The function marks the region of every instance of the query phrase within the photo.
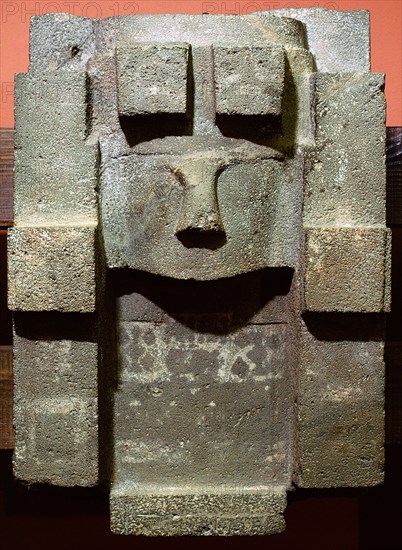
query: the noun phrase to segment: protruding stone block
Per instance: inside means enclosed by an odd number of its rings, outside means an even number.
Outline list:
[[[315,92],[315,103],[314,107],[316,133],[315,146],[307,150],[304,210],[304,226],[380,226],[385,224],[385,116],[384,75],[357,73],[349,74],[323,74],[317,73],[311,77]]]
[[[98,149],[97,143],[87,141],[91,126],[90,82],[87,74],[79,70],[68,71],[61,69],[53,72],[33,72],[16,75],[16,86],[15,109],[16,116],[15,153],[15,225],[38,225],[85,224],[97,222],[97,205],[96,200]],[[32,139],[32,128],[35,128],[35,139]]]
[[[262,46],[225,48],[221,47],[214,48],[214,61],[216,96],[216,110],[218,114],[231,115],[264,115],[281,116],[281,111],[285,77],[285,50],[279,46]]]
[[[95,48],[95,33],[97,21],[93,18],[73,16],[69,13],[47,13],[43,15],[31,17],[30,34],[30,46],[29,50],[31,65],[40,70],[58,71],[62,68],[73,70],[80,68],[85,69],[88,59],[93,55]]]
[[[379,228],[311,228],[306,230],[305,291],[305,307],[307,311],[328,312],[332,311],[355,312],[375,312],[390,311],[390,270],[391,234],[390,230]]]
[[[95,227],[16,227],[9,231],[9,308],[15,311],[52,311],[75,312],[91,312],[95,310],[96,300],[95,237]]]
[[[174,536],[199,535],[203,536],[216,535],[232,536],[239,535],[263,535],[279,533],[285,529],[283,513],[286,506],[286,488],[280,485],[263,488],[257,492],[251,488],[235,488],[231,491],[215,493],[212,488],[180,494],[169,491],[170,494],[141,494],[129,485],[114,485],[111,492],[110,502],[111,508],[111,530],[118,534],[130,534],[154,536]]]
[[[382,482],[384,474],[384,359],[384,320],[382,316],[370,316],[339,314],[309,314],[305,319],[302,329],[302,344],[299,396],[299,486],[308,488],[372,486]]]
[[[17,439],[14,463],[14,473],[16,477],[32,483],[48,483],[64,486],[91,486],[97,484],[98,480],[97,469],[97,405],[96,400],[87,400],[69,396],[44,399],[18,400],[15,415],[18,421],[19,444]]]
[[[120,115],[139,115],[163,113],[168,114],[186,113],[187,100],[189,44],[176,43],[129,45],[117,49],[118,92],[118,106]]]
[[[97,375],[98,345],[94,342],[93,319],[72,314],[24,314],[16,315],[14,343],[14,378],[15,382],[14,413],[16,432],[16,443],[14,457],[14,472],[17,477],[32,483],[48,483],[67,486],[79,485],[83,486],[94,485],[98,480],[98,398]]]
[[[213,185],[216,178],[216,192],[226,235],[225,247],[206,247],[184,246],[175,233],[182,209],[184,187],[178,184],[177,179],[168,166],[175,166],[170,155],[133,155],[118,159],[111,159],[104,167],[101,199],[102,219],[107,262],[109,267],[118,268],[126,267],[182,279],[196,278],[200,280],[228,277],[269,266],[273,267],[292,266],[296,265],[299,245],[298,228],[303,190],[291,184],[300,175],[300,157],[283,161],[280,154],[273,150],[265,148],[255,153],[264,155],[258,162],[237,162],[223,153],[221,163],[225,168],[213,174],[205,170],[196,175],[200,182]],[[253,203],[253,209],[243,208],[251,196]],[[217,156],[221,155],[221,149],[217,148]],[[258,222],[258,231],[252,228]],[[267,201],[267,188],[271,197]]]
[[[370,12],[366,10],[345,11],[336,9],[327,9],[319,7],[311,8],[289,8],[275,9],[268,13],[276,16],[293,18],[303,23],[306,31],[308,45],[316,60],[318,71],[330,73],[361,72],[370,72]],[[268,12],[260,12],[265,15]]]

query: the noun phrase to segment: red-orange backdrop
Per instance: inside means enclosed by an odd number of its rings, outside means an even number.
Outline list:
[[[271,1],[259,0],[255,1],[247,0],[121,0],[50,0],[16,1],[1,0],[0,40],[0,127],[9,128],[13,127],[13,80],[15,72],[26,72],[28,65],[29,21],[30,16],[53,12],[66,12],[86,17],[109,17],[115,15],[150,13],[232,13],[243,14],[255,11],[287,7],[305,7],[316,6],[344,10],[365,9],[371,11],[372,68],[373,72],[382,72],[386,74],[386,92],[388,108],[387,126],[402,126],[402,0],[343,0],[331,1],[321,0]]]

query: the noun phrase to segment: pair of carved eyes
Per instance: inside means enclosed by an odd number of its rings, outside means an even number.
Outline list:
[[[122,126],[128,123],[125,117],[146,117],[152,125],[150,117],[157,117],[161,126],[171,126],[171,131],[164,135],[176,135],[189,133],[184,127],[191,116],[194,97],[192,67],[192,54],[190,45],[182,43],[161,43],[157,44],[139,44],[117,49],[118,107]],[[215,82],[216,119],[218,126],[228,126],[239,117],[251,119],[269,120],[277,125],[281,118],[285,78],[285,50],[279,45],[262,45],[246,47],[213,47],[213,71]]]

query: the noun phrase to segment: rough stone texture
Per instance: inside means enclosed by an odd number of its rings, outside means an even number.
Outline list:
[[[70,70],[85,69],[95,50],[95,28],[98,24],[95,19],[76,17],[66,13],[55,13],[47,15],[31,17],[30,28],[30,71],[35,68],[39,71],[56,71],[60,77],[59,70],[65,68]]]
[[[220,15],[212,16],[203,16],[180,14],[151,16],[153,15],[119,17],[115,17],[99,22],[100,27],[107,26],[117,44],[138,43],[155,43],[156,37],[159,43],[185,42],[195,46],[218,46],[231,47],[256,45],[271,44],[287,45],[294,48],[306,48],[306,42],[305,29],[302,23],[294,19],[275,17],[272,12],[265,12],[264,16],[250,15],[244,17]],[[58,22],[54,21],[54,25],[58,27]]]
[[[249,326],[237,330],[235,334],[226,334],[220,324],[221,334],[215,336],[195,333],[190,327],[184,327],[177,323],[162,324],[157,331],[152,330],[154,324],[127,322],[120,327],[119,347],[121,356],[119,379],[123,389],[117,392],[115,410],[115,475],[117,480],[135,479],[139,485],[181,485],[184,477],[188,485],[211,484],[260,485],[266,483],[287,483],[289,470],[288,453],[290,433],[286,430],[292,414],[290,338],[289,327],[280,324]],[[213,327],[221,320],[211,315],[201,320],[195,316],[187,321]],[[281,403],[276,403],[276,395],[282,395]],[[195,472],[193,464],[199,464],[201,468]],[[128,417],[136,427],[134,434]]]
[[[344,11],[336,9],[332,10],[318,7],[311,8],[286,8],[273,10],[271,15],[294,18],[303,23],[306,29],[308,47],[315,57],[318,71],[332,73],[370,72],[370,12],[365,10]],[[256,12],[263,14],[267,12]]]
[[[111,522],[113,532],[117,534],[129,534],[159,536],[177,536],[196,535],[203,536],[226,535],[263,535],[279,533],[285,529],[283,514],[286,504],[286,487],[272,486],[256,492],[253,487],[230,488],[223,487],[222,492],[216,493],[216,486],[201,488],[196,494],[177,494],[171,489],[164,494],[138,494],[134,485],[113,486],[111,494]]]
[[[52,227],[14,227],[9,232],[9,308],[15,311],[45,311],[90,312],[95,310],[96,298],[95,237],[95,227],[66,228]]]
[[[368,13],[313,10],[291,12],[298,18],[277,17],[283,12],[244,16],[129,16],[96,21],[52,13],[32,20],[30,74],[17,77],[16,227],[11,234],[11,306],[39,311],[16,313],[16,475],[29,481],[90,485],[100,478],[111,482],[112,530],[118,533],[156,535],[244,535],[276,533],[284,528],[285,493],[296,483],[305,487],[374,485],[383,479],[383,315],[389,304],[389,235],[385,228],[384,100],[382,75],[369,75]],[[96,297],[97,315],[65,312],[94,310]],[[97,253],[92,246],[98,219]],[[105,266],[110,270],[104,287],[102,273]],[[45,308],[60,309],[63,313],[44,313]],[[301,313],[306,308],[326,313]]]
[[[153,535],[168,534],[265,534],[279,531],[284,521],[273,501],[274,512],[264,506],[266,495],[279,485],[283,493],[288,485],[291,466],[289,459],[292,445],[294,369],[293,365],[290,293],[291,278],[281,269],[276,275],[260,272],[230,279],[227,284],[221,281],[190,283],[136,274],[116,276],[115,287],[119,293],[117,322],[119,359],[117,376],[119,383],[114,402],[114,479],[111,499],[113,531]],[[232,492],[243,494],[252,493],[252,503],[240,498],[230,506]],[[211,505],[223,510],[212,520]],[[233,304],[232,293],[242,296],[242,303]],[[163,505],[171,510],[160,518],[158,510]],[[176,516],[173,524],[169,518],[172,514]],[[219,499],[212,494],[220,491]]]
[[[306,234],[306,242],[305,301],[305,308],[309,311],[381,312],[390,310],[390,296],[388,290],[390,283],[390,263],[391,231],[384,229],[362,228],[325,228],[307,229]]]
[[[97,248],[97,196],[99,152],[96,136],[92,135],[93,113],[91,81],[85,66],[93,50],[92,20],[79,21],[65,14],[54,15],[59,27],[54,33],[49,18],[33,18],[31,30],[30,73],[16,75],[15,111],[16,115],[15,154],[15,227],[9,231],[9,308],[22,312],[15,315],[15,390],[14,417],[16,436],[14,459],[14,472],[17,478],[33,483],[48,483],[67,486],[90,486],[98,483],[98,347],[95,341],[95,319],[82,313],[94,312],[101,281]],[[52,56],[57,43],[57,55]]]
[[[306,226],[385,226],[385,98],[383,93],[384,76],[379,74],[318,74],[312,77],[315,87],[315,124],[316,128],[315,145],[307,152],[306,167],[306,180],[304,210],[304,222]]]
[[[98,347],[94,340],[91,317],[78,315],[42,314],[18,314],[15,318],[14,351],[14,418],[16,434],[16,442],[14,454],[14,475],[31,483],[47,483],[66,486],[89,486],[98,483],[98,430],[97,375]]]
[[[285,78],[285,53],[283,48],[266,46],[262,47],[214,48],[214,60],[216,91],[216,110],[217,114],[258,115],[265,115],[280,116],[282,112],[282,103]]]
[[[15,224],[28,226],[64,225],[62,224],[77,225],[97,222],[96,188],[97,180],[98,146],[87,142],[90,126],[89,83],[88,74],[77,70],[62,69],[39,73],[31,70],[28,74],[16,74],[15,110],[16,122],[15,145]],[[32,128],[35,128],[35,138],[32,137]]]
[[[187,83],[189,44],[171,44],[162,46],[158,44],[152,44],[119,48],[117,52],[117,61],[118,95],[119,113],[123,115],[138,115],[160,113],[186,113],[187,101]]]
[[[309,314],[302,329],[302,345],[300,383],[299,436],[299,471],[298,485],[304,487],[345,487],[372,486],[382,482],[384,474],[384,421],[384,319],[380,316]]]

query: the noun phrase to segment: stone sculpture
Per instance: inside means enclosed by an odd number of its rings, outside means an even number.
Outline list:
[[[300,487],[371,486],[383,480],[383,363],[384,313],[389,307],[390,234],[385,225],[385,108],[383,75],[369,73],[369,13],[313,9],[266,11],[245,16],[128,16],[95,21],[59,13],[32,18],[29,73],[16,75],[15,225],[9,236],[10,307],[15,313],[15,476],[22,480],[66,486],[93,486],[105,479],[111,482],[111,528],[116,533],[158,535],[235,535],[268,534],[283,531],[287,491]]]

